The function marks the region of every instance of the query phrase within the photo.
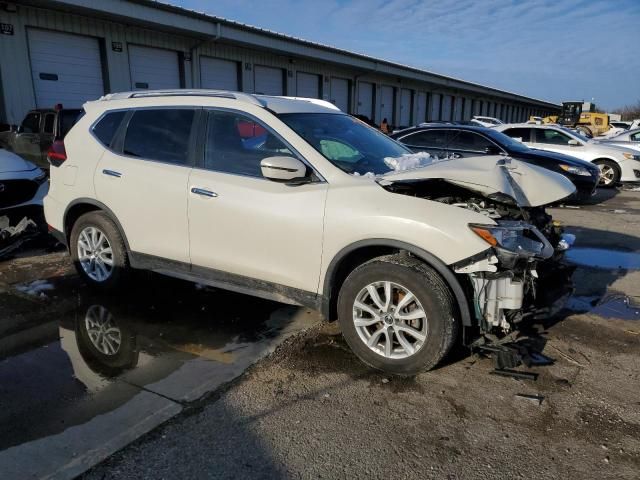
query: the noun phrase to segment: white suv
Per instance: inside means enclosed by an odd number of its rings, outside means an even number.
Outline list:
[[[413,374],[435,366],[452,346],[462,326],[467,344],[480,333],[509,331],[533,306],[538,266],[550,262],[561,236],[542,206],[572,194],[575,187],[563,176],[498,155],[439,162],[425,154],[412,154],[406,148],[324,101],[213,91],[154,91],[112,94],[84,105],[85,113],[62,142],[57,142],[51,149],[51,188],[45,200],[45,213],[50,230],[67,245],[78,272],[91,285],[109,288],[125,280],[131,268],[143,269],[253,295],[320,309],[329,320],[338,318],[346,340],[358,356],[369,365],[397,374]]]

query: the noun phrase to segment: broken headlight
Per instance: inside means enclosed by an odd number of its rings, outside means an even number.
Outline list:
[[[495,248],[498,258],[504,263],[510,264],[518,258],[526,257],[549,258],[553,253],[553,248],[546,238],[542,235],[538,229],[534,226],[524,222],[512,221],[504,221],[496,225],[469,224],[470,229],[490,245]]]
[[[591,172],[585,168],[581,167],[574,166],[563,164],[559,164],[560,168],[565,172],[581,176],[591,176]]]

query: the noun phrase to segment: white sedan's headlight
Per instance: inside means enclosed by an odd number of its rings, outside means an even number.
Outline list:
[[[560,164],[560,168],[566,172],[569,173],[581,176],[591,176],[591,173],[586,168],[567,165],[565,164]]]
[[[628,152],[624,152],[622,155],[627,159],[632,160],[636,160],[640,161],[640,155],[633,154]]]

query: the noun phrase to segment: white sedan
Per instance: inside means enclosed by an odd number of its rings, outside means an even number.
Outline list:
[[[640,151],[640,128],[637,128],[633,130],[627,130],[623,132],[616,136],[609,138],[600,140],[601,142],[634,149]]]
[[[49,183],[46,175],[44,171],[32,163],[7,150],[0,148],[0,216],[11,210],[32,206],[41,209],[44,196],[48,191]]]
[[[523,124],[507,124],[496,126],[495,129],[504,133],[509,136],[522,142],[532,148],[561,153],[594,163],[600,168],[601,174],[600,185],[604,187],[612,187],[621,182],[640,182],[640,154],[637,150],[607,142],[592,140],[568,129],[557,125]]]

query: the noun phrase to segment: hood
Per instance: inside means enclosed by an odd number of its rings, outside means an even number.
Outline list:
[[[5,149],[0,149],[0,174],[15,172],[21,172],[34,170],[38,167],[32,163]]]
[[[440,161],[424,167],[402,171],[393,171],[378,177],[377,181],[383,186],[402,181],[416,181],[430,179],[440,179],[476,192],[487,197],[498,194],[506,195],[513,199],[519,207],[533,207],[546,205],[565,198],[574,193],[576,189],[572,182],[563,176],[552,171],[503,156],[480,156]]]

